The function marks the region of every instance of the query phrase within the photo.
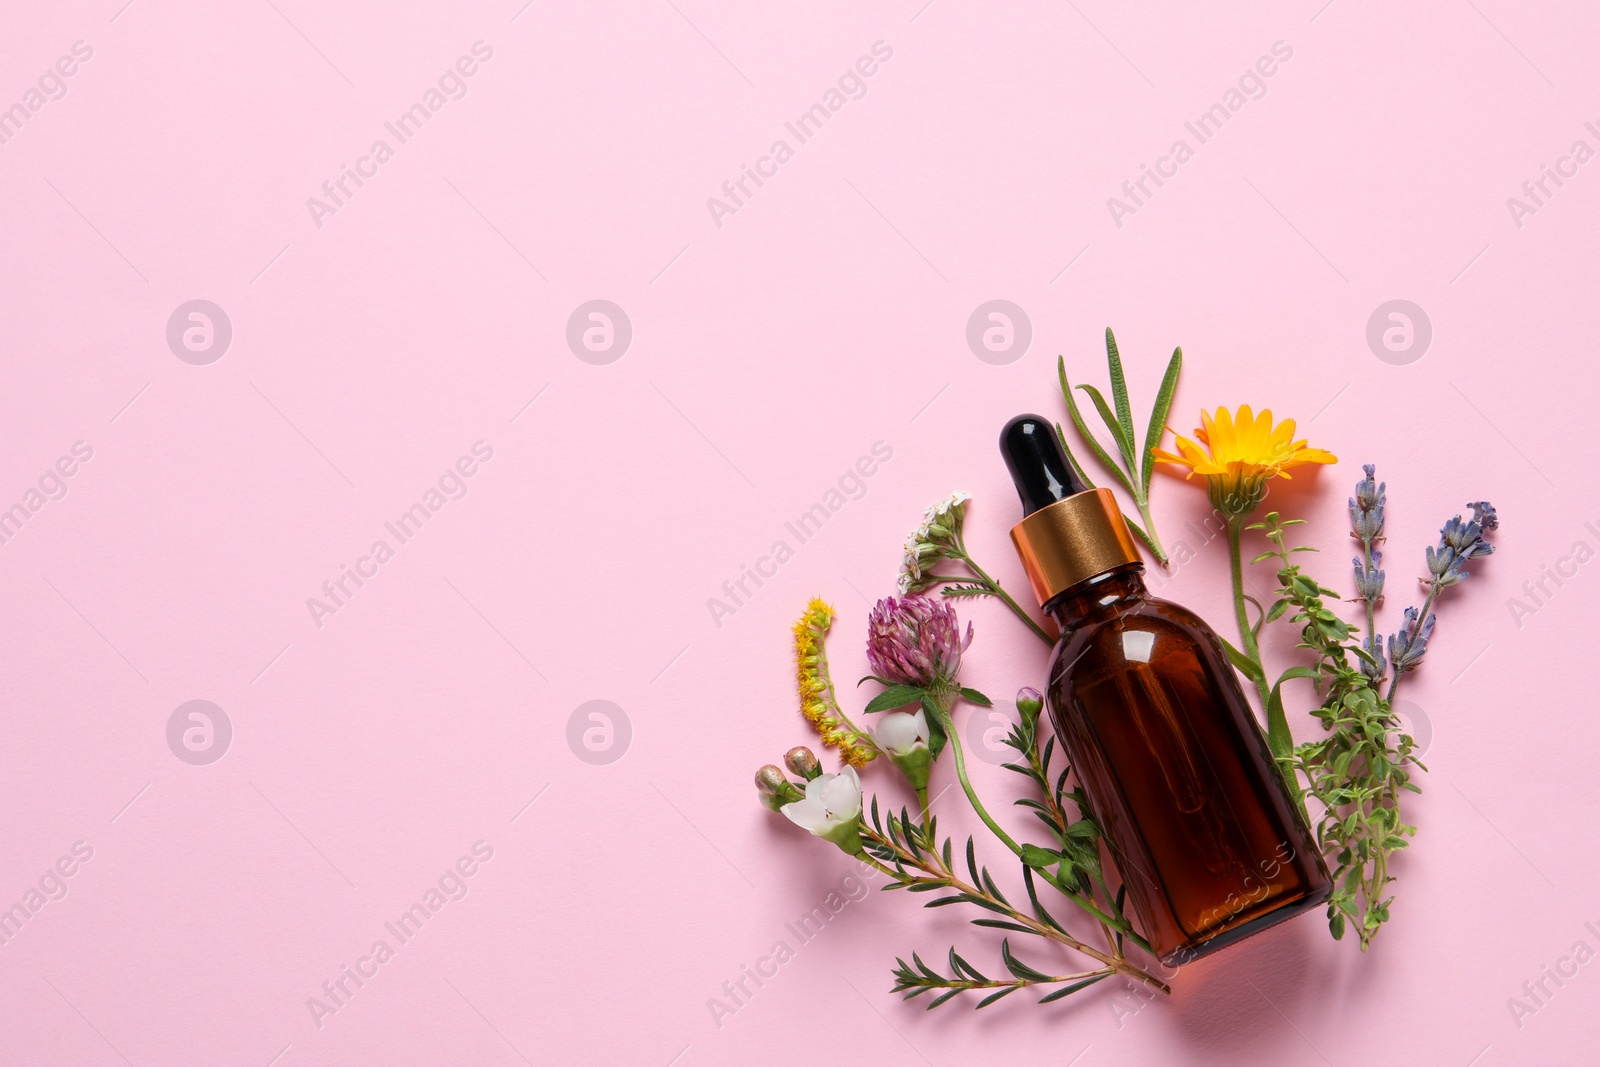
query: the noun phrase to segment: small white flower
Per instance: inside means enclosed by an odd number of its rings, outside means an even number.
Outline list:
[[[931,572],[934,565],[944,558],[958,535],[964,516],[964,505],[970,498],[966,492],[957,491],[926,509],[920,525],[908,535],[897,585],[901,595],[919,592],[925,587],[924,575]]]
[[[893,757],[908,755],[919,746],[926,749],[929,739],[929,730],[924,710],[920,709],[913,713],[893,712],[882,715],[872,732],[878,745]]]
[[[806,783],[804,799],[782,807],[782,813],[794,823],[813,834],[838,843],[839,837],[859,824],[862,808],[862,788],[855,768],[847,766],[839,774],[822,774]]]

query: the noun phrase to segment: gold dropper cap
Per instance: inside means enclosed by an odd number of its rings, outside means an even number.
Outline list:
[[[1058,428],[1041,416],[1028,414],[1011,419],[1000,433],[1000,450],[1020,497],[1025,518],[1012,529],[1011,536],[1041,606],[1064,591],[1098,574],[1141,561],[1129,530],[1109,489],[1091,489],[1067,454]]]
[[[1074,494],[1033,512],[1011,529],[1011,537],[1038,602],[1042,606],[1062,592],[1090,578],[1124,565],[1142,562],[1111,490],[1098,488]]]

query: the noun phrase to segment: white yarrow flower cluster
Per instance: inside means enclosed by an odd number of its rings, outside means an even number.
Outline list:
[[[961,532],[966,503],[971,499],[969,494],[958,490],[925,510],[921,524],[907,538],[897,586],[901,595],[920,593],[930,584],[925,578],[937,563],[948,556],[951,549],[959,549]]]

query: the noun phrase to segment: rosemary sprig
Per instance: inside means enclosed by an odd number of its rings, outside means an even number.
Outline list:
[[[1048,1003],[1090,986],[1117,972],[1108,967],[1065,975],[1047,975],[1020,961],[1012,954],[1008,939],[1003,939],[1001,948],[1002,962],[1013,977],[1009,979],[989,979],[959,955],[953,947],[949,950],[950,977],[946,977],[933,970],[914,952],[912,958],[914,966],[897,957],[897,966],[893,973],[896,981],[890,992],[904,992],[909,1000],[934,990],[943,990],[927,1004],[928,1011],[967,990],[982,989],[997,990],[982,998],[975,1006],[975,1010],[983,1008],[1023,988],[1053,985],[1062,986],[1038,999],[1040,1003]]]
[[[1120,939],[1113,938],[1103,951],[1071,934],[1040,902],[1031,867],[1022,868],[1031,914],[1011,905],[986,868],[978,863],[974,840],[968,836],[965,850],[966,878],[956,871],[953,841],[939,838],[936,817],[921,823],[904,810],[884,820],[875,798],[860,833],[866,860],[891,878],[885,888],[918,893],[943,893],[923,905],[932,908],[966,903],[992,914],[970,920],[974,925],[1033,935],[1077,951],[1102,965],[1095,970],[1069,976],[1050,976],[1038,971],[1013,976],[1029,985],[1075,983],[1090,975],[1098,979],[1119,973],[1161,992],[1171,992],[1166,983],[1127,960]],[[928,1004],[931,1009],[968,988],[997,988],[971,984],[991,981],[956,957],[951,960],[953,975],[944,977],[923,966],[914,971],[898,958],[894,991],[906,993],[907,1000],[937,987],[948,991]],[[1084,983],[1054,991],[1047,999],[1054,1000],[1090,983]],[[1003,946],[1003,955],[1010,956],[1009,945]],[[1013,990],[1024,986],[1010,983]]]
[[[1078,436],[1105,469],[1109,470],[1132,498],[1143,524],[1127,519],[1128,528],[1164,565],[1169,561],[1155,528],[1149,505],[1149,491],[1155,463],[1154,453],[1161,442],[1182,367],[1182,349],[1176,348],[1166,368],[1141,445],[1133,420],[1123,367],[1112,329],[1106,328],[1106,342],[1112,402],[1109,406],[1101,392],[1093,385],[1079,384],[1075,388],[1088,396],[1111,435],[1117,455],[1115,459],[1093,434],[1079,407],[1065,371],[1064,357],[1058,357],[1058,374],[1061,390]],[[1089,486],[1095,485],[1078,461],[1058,423],[1056,431],[1077,475]]]

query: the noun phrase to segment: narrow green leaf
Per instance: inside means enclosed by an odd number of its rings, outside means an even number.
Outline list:
[[[1121,481],[1125,487],[1132,491],[1132,485],[1128,480],[1127,476],[1100,444],[1091,432],[1084,419],[1074,397],[1064,369],[1064,358],[1058,357],[1058,374],[1063,395],[1069,410],[1069,414],[1077,432],[1103,466]]]
[[[1040,921],[1059,932],[1065,933],[1065,929],[1055,920],[1039,901],[1036,888],[1032,874],[1032,868],[1024,866],[1023,870],[1024,882],[1032,907]]]
[[[1054,423],[1056,434],[1070,465],[1075,473],[1087,488],[1095,488],[1095,484],[1077,460],[1076,456],[1066,439],[1060,423]]]
[[[1120,423],[1103,396],[1095,386],[1087,384],[1080,384],[1075,387],[1088,395],[1112,435],[1124,460],[1124,469],[1137,477],[1137,466],[1134,461],[1133,444],[1132,436]]]
[[[1280,686],[1274,686],[1270,692],[1267,709],[1267,737],[1269,749],[1281,765],[1292,758],[1293,742],[1287,722]]]
[[[1038,1002],[1042,1004],[1058,1000],[1100,981],[1109,975],[1101,974],[1066,986],[1042,997]]]
[[[985,997],[976,1005],[974,1010],[981,1009],[1019,990],[1021,986],[1014,985],[1005,987],[1000,990]]]
[[[1167,558],[1163,552],[1158,549],[1153,540],[1136,522],[1124,516],[1124,521],[1131,533],[1135,535],[1150,551],[1160,562],[1165,563]]]
[[[1036,934],[1036,932],[1028,927],[1012,921],[983,918],[969,920],[974,925],[1029,934]]]
[[[1159,446],[1164,433],[1182,366],[1182,351],[1180,347],[1175,349],[1162,381],[1147,428],[1144,448],[1142,486],[1147,497],[1155,464],[1152,452]]]
[[[1038,971],[1016,959],[1009,947],[1009,939],[1002,939],[1002,961],[1012,975],[1020,979],[1039,982],[1048,981],[1050,976]]]
[[[1218,639],[1222,644],[1227,654],[1229,659],[1238,670],[1251,680],[1258,682],[1264,680],[1264,674],[1260,666],[1226,640],[1219,635]]]
[[[1280,676],[1277,685],[1281,686],[1285,681],[1293,679],[1317,679],[1320,675],[1316,667],[1305,665],[1297,665],[1286,669]]]
[[[989,981],[986,977],[956,952],[953,945],[949,952],[949,963],[954,973],[958,978],[965,977],[978,981]]]
[[[1112,329],[1107,326],[1106,339],[1109,371],[1114,402],[1118,419],[1130,444],[1135,436],[1124,371]],[[1137,467],[1129,471],[1137,476]]]
[[[928,1003],[927,1010],[931,1010],[949,1000],[953,997],[966,990],[963,988],[960,987],[948,990],[936,997]]]
[[[993,706],[992,700],[982,693],[974,689],[963,687],[958,690],[962,697],[972,703],[985,707],[989,707]]]
[[[985,867],[980,873],[982,878],[983,885],[987,890],[991,897],[1003,904],[1009,907],[1009,902],[1000,890],[989,874]]]

